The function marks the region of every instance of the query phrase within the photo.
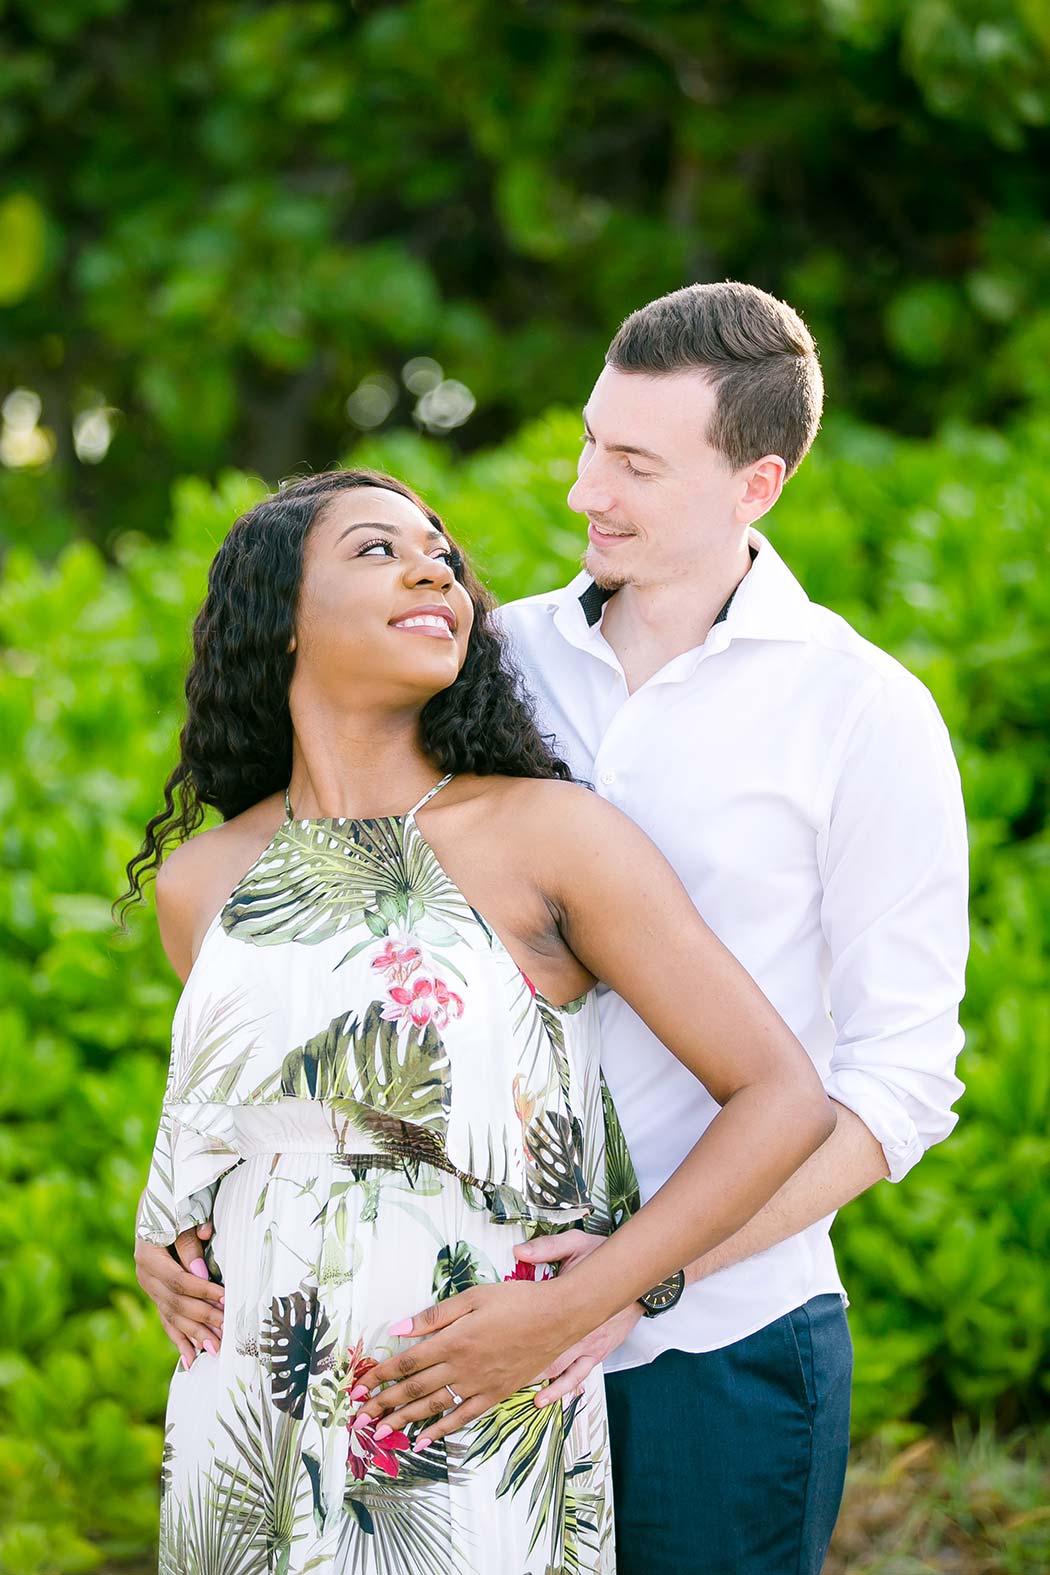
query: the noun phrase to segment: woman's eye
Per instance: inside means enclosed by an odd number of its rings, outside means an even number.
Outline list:
[[[379,550],[393,554],[393,545],[390,541],[382,539],[378,539],[367,543],[360,549],[358,556],[364,556]]]

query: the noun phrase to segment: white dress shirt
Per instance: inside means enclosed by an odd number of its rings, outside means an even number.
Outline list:
[[[926,686],[831,611],[812,603],[766,538],[752,531],[753,564],[702,645],[676,657],[630,695],[619,660],[602,634],[600,595],[585,572],[561,590],[511,603],[499,616],[538,708],[540,724],[577,775],[638,823],[669,858],[704,919],[745,966],[811,1055],[830,1096],[855,1112],[880,1142],[894,1182],[956,1125],[951,1106],[964,1089],[953,1069],[963,1038],[958,1019],[967,950],[967,844],[959,777],[946,729]],[[647,1362],[666,1349],[705,1352],[744,1338],[821,1292],[843,1293],[829,1236],[830,1216],[786,1241],[687,1287],[676,1309],[646,1320],[605,1364],[610,1371]],[[617,994],[601,989],[602,1065],[636,1165],[643,1203],[665,1182],[718,1112],[712,1097]],[[693,991],[693,980],[667,978],[666,989]]]

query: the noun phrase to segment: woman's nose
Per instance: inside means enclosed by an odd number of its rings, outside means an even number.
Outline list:
[[[410,585],[431,584],[442,590],[448,590],[455,581],[455,575],[450,563],[445,558],[436,558],[426,554],[421,554],[413,558],[406,559],[404,575],[405,582]]]

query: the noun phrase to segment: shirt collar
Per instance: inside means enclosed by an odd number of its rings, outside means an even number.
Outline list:
[[[805,642],[809,634],[809,597],[767,539],[754,528],[749,532],[751,567],[720,610],[712,626],[724,623],[726,639],[747,638]],[[551,610],[560,614],[557,621],[563,633],[585,638],[598,630],[604,606],[614,592],[600,588],[584,570],[559,595],[558,602],[551,602]]]

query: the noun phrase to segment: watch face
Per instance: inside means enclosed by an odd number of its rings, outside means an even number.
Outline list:
[[[644,1294],[640,1299],[644,1309],[651,1315],[667,1310],[676,1305],[682,1294],[684,1287],[684,1272],[678,1271]]]

